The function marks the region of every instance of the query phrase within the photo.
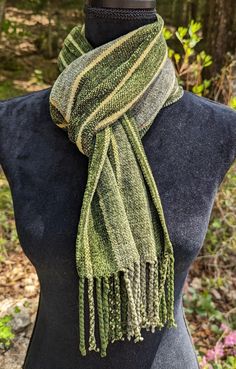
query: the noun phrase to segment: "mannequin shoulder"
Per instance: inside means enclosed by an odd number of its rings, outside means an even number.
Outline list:
[[[163,150],[171,158],[175,158],[175,161],[190,168],[192,164],[194,173],[201,173],[201,177],[211,176],[217,186],[221,183],[225,175],[232,165],[236,157],[236,111],[225,105],[185,91],[182,97],[177,102],[162,109],[157,117],[156,122],[152,130],[149,134],[150,142],[156,137],[155,146]]]
[[[40,129],[44,121],[50,119],[49,102],[50,88],[35,92],[22,96],[0,101],[0,161],[1,163],[7,152],[12,149],[15,144],[17,144],[17,139],[25,137],[26,140],[30,133],[30,132],[35,131],[36,128]]]
[[[31,116],[32,117],[37,114],[41,114],[42,110],[45,110],[45,108],[48,104],[50,92],[50,88],[42,90],[35,92],[29,93],[25,95],[0,101],[0,129],[4,129],[6,125],[9,130],[11,125],[7,123],[16,117],[19,119]]]
[[[198,96],[190,92],[185,92],[183,102],[187,105],[187,109],[192,108],[193,114],[198,114],[200,119],[207,123],[217,130],[218,129],[223,131],[226,130],[224,134],[232,134],[232,138],[236,139],[236,111],[228,106],[219,102],[214,101],[205,97]]]
[[[207,143],[213,147],[221,146],[229,157],[229,161],[233,161],[236,156],[236,110],[233,109],[221,103],[211,100],[207,98],[198,96],[190,92],[185,91],[183,97],[179,100],[179,104],[174,107],[179,111],[180,119],[185,121],[186,127],[188,126],[191,131],[196,135],[196,139],[207,137]],[[172,113],[177,114],[173,109]]]

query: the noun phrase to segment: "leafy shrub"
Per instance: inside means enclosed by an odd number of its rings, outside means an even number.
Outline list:
[[[9,348],[15,336],[9,323],[12,319],[13,317],[10,315],[6,315],[2,318],[0,318],[0,343],[5,349]]]
[[[199,52],[195,48],[202,39],[201,34],[200,36],[202,26],[201,23],[196,22],[192,19],[188,27],[178,27],[177,31],[173,31],[169,29],[165,28],[164,33],[165,38],[167,41],[176,38],[179,40],[182,46],[182,52],[176,52],[173,48],[169,47],[169,56],[172,60],[174,62],[179,80],[186,90],[191,91],[198,95],[202,95],[206,96],[209,92],[209,88],[211,84],[211,80],[203,79],[203,73],[204,69],[208,67],[212,64],[212,57],[203,50]]]
[[[0,169],[0,261],[4,260],[7,254],[7,250],[14,249],[16,246],[18,238],[15,226],[14,217],[13,207],[11,194],[9,188],[9,186]]]

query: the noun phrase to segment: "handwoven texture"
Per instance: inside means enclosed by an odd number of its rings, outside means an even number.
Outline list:
[[[183,90],[178,84],[173,66],[168,57],[168,50],[163,34],[164,21],[157,14],[157,20],[101,46],[93,49],[84,35],[84,25],[75,27],[66,38],[59,56],[59,68],[61,73],[52,88],[50,98],[50,110],[53,121],[68,134],[69,139],[76,144],[79,150],[89,158],[87,183],[84,195],[76,241],[76,265],[79,278],[79,309],[80,351],[82,355],[86,355],[88,350],[99,351],[101,356],[106,356],[109,342],[134,338],[135,342],[142,341],[141,329],[145,328],[153,332],[167,324],[168,327],[176,327],[174,315],[174,256],[157,187],[145,154],[141,139],[149,128],[160,109],[177,101],[183,95]],[[89,306],[89,332],[85,332],[84,324],[85,294],[87,294]],[[99,325],[95,327],[95,314],[97,314]],[[99,333],[99,341],[95,336],[96,328]]]

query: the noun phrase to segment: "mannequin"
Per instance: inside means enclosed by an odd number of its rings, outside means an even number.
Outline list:
[[[40,300],[35,325],[23,367],[23,369],[198,369],[199,367],[184,315],[182,303],[182,290],[190,267],[202,247],[208,226],[215,195],[226,173],[236,157],[236,112],[225,106],[187,92],[179,101],[168,107],[162,109],[143,139],[144,148],[157,183],[175,255],[175,315],[178,328],[164,328],[154,333],[143,330],[144,342],[134,344],[133,340],[117,341],[109,345],[107,357],[101,358],[94,350],[85,357],[80,356],[78,344],[79,340],[77,295],[78,281],[75,262],[75,242],[83,195],[86,183],[88,160],[68,138],[64,131],[55,126],[51,119],[49,109],[50,88],[37,92],[0,102],[0,161],[11,188],[17,230],[23,250],[35,267],[40,281]],[[109,40],[155,20],[155,9],[118,9],[100,8],[88,6],[85,10],[86,36],[94,47],[103,44]],[[88,324],[88,310],[86,310],[85,324]]]

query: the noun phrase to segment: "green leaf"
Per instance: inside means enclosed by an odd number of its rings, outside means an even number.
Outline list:
[[[15,306],[14,311],[16,313],[20,313],[21,311],[21,309],[17,306]]]
[[[169,58],[172,58],[175,52],[174,51],[174,50],[169,48],[168,50],[168,54]]]
[[[165,40],[167,41],[172,38],[173,34],[173,32],[172,32],[168,29],[164,27],[164,30],[163,31]]]
[[[7,315],[2,318],[0,318],[0,342],[4,347],[8,348],[11,344],[11,342],[15,336],[16,335],[12,332],[12,328],[9,324],[13,317],[11,315]]]
[[[180,41],[184,39],[184,38],[187,34],[188,30],[186,27],[178,27],[178,29],[176,33],[176,35],[179,39]]]
[[[192,36],[196,33],[202,28],[202,24],[200,22],[196,22],[193,20],[190,22],[189,31],[190,36]]]
[[[204,89],[204,85],[202,83],[201,85],[197,85],[193,87],[192,92],[198,95],[201,95]]]
[[[174,58],[177,64],[178,64],[181,58],[180,54],[176,53],[174,54]]]
[[[234,109],[236,109],[236,97],[232,97],[229,103],[229,106]]]

